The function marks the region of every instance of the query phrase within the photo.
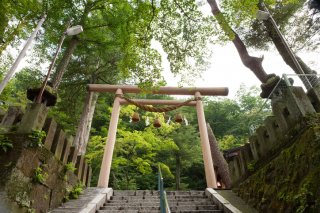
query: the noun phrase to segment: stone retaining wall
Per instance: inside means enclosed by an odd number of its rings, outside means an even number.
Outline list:
[[[45,212],[60,205],[76,185],[82,184],[86,186],[90,186],[91,170],[83,155],[79,156],[77,151],[73,144],[73,137],[66,134],[58,124],[51,118],[47,118],[47,109],[39,104],[31,104],[23,116],[22,110],[17,107],[10,107],[7,112],[2,118],[1,125],[2,134],[0,134],[0,140],[6,141],[11,143],[13,147],[8,147],[8,151],[0,150],[0,191],[5,191],[8,197],[17,203],[20,207],[24,207],[25,211],[33,209],[37,212]],[[42,139],[42,143],[36,144],[37,138],[34,138],[34,134],[39,133],[39,130],[46,132],[46,136]],[[72,168],[71,163],[76,167],[74,171],[66,168]],[[66,164],[70,167],[65,166]]]
[[[256,133],[251,136],[248,143],[241,147],[231,150],[225,154],[228,163],[233,186],[237,185],[253,173],[256,169],[261,167],[279,154],[281,150],[291,145],[294,140],[306,126],[305,118],[318,112],[320,112],[320,103],[319,88],[313,88],[308,95],[305,93],[301,87],[288,87],[282,91],[281,96],[273,97],[271,102],[273,115],[266,118],[263,125],[257,128]]]

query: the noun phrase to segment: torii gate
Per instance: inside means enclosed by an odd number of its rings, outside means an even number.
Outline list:
[[[194,95],[195,101],[188,102],[187,106],[196,106],[200,136],[205,172],[207,187],[210,188],[216,188],[217,186],[215,173],[210,148],[208,135],[204,113],[202,100],[201,99],[202,96],[228,96],[228,88],[224,87],[203,87],[199,88],[193,87],[186,87],[182,88],[174,87],[161,87],[157,90],[152,91],[153,94],[182,95]],[[136,86],[122,85],[89,84],[87,88],[89,92],[104,92],[115,93],[115,97],[111,117],[106,144],[104,149],[104,153],[98,182],[98,187],[108,187],[113,153],[116,137],[117,127],[120,111],[120,106],[124,104],[130,104],[129,102],[121,98],[124,93],[139,93],[142,91]],[[148,105],[179,105],[184,102],[173,100],[155,100],[145,99],[147,100],[134,99],[136,103]]]

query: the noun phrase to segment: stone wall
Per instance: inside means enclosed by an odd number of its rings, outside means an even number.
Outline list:
[[[300,164],[302,162],[307,168],[312,161],[304,161],[306,158],[300,158],[298,154],[296,157],[290,157],[292,161],[286,161],[287,165],[283,164],[284,153],[288,150],[296,151],[295,147],[300,145],[307,147],[309,143],[314,145],[314,142],[318,140],[318,129],[315,133],[315,125],[319,124],[317,116],[320,109],[319,88],[314,88],[307,94],[299,87],[289,87],[283,90],[279,96],[273,97],[271,102],[273,114],[266,119],[263,125],[256,130],[256,133],[249,138],[249,143],[241,147],[229,151],[226,154],[232,181],[234,188],[240,188],[240,195],[263,212],[270,208],[270,212],[276,212],[279,206],[286,208],[292,207],[292,200],[287,203],[283,200],[290,198],[290,193],[299,192],[303,188],[302,182],[305,177],[301,173],[305,172]],[[286,172],[286,166],[290,167],[299,173],[297,179],[292,181],[296,183],[299,188],[292,188],[291,184],[280,181],[290,179],[293,174]],[[277,191],[281,185],[288,192],[283,191],[281,195],[277,196]],[[313,153],[320,152],[320,147],[313,146]],[[274,207],[269,203],[278,203]],[[267,193],[269,187],[271,193]],[[307,152],[299,154],[305,155]],[[279,199],[284,201],[282,204]],[[312,130],[314,134],[310,134]],[[313,135],[312,138],[309,134]],[[287,204],[291,202],[291,205]]]
[[[37,212],[46,212],[50,209],[59,206],[76,185],[82,184],[86,186],[90,186],[91,172],[91,168],[86,162],[84,156],[79,156],[76,148],[72,145],[73,141],[72,137],[67,135],[52,118],[47,118],[47,109],[39,104],[32,104],[23,116],[21,110],[12,106],[2,118],[0,140],[8,142],[13,145],[5,152],[0,146],[0,191],[5,192],[6,196],[20,207],[26,211],[34,209]],[[47,133],[40,143],[37,143],[37,134],[41,131],[34,131],[34,129],[42,130]],[[72,171],[73,164],[76,171]]]

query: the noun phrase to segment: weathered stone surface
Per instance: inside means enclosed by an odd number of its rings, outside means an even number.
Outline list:
[[[65,135],[64,131],[60,128],[58,128],[55,134],[51,149],[51,150],[55,155],[58,160],[60,160],[61,159],[62,151],[64,145],[65,139]]]
[[[307,94],[313,106],[316,111],[316,112],[320,112],[320,87],[319,85],[315,87],[310,89]]]
[[[88,167],[88,173],[86,182],[86,186],[89,187],[90,187],[91,178],[92,174],[92,169],[89,165]]]
[[[23,117],[20,124],[18,129],[18,133],[29,133],[33,130],[40,130],[43,128],[47,114],[48,110],[49,109],[45,106],[46,105],[33,103],[28,105],[26,112]]]
[[[48,210],[50,202],[51,207],[56,207],[60,205],[66,193],[66,189],[75,186],[79,181],[76,175],[69,171],[65,171],[64,166],[61,161],[57,160],[53,153],[43,147],[41,148],[29,148],[28,145],[30,142],[28,138],[28,134],[8,134],[4,135],[13,143],[14,150],[9,150],[5,153],[0,151],[0,189],[5,188],[7,195],[21,206],[25,206],[27,208],[34,209],[38,212],[45,212]],[[35,169],[39,167],[42,169],[41,176],[43,176],[45,180],[41,184],[35,181]]]
[[[7,126],[14,125],[21,121],[23,113],[23,111],[21,107],[19,106],[10,106],[7,111],[2,120],[0,125],[3,126]]]
[[[82,180],[82,182],[85,186],[87,177],[88,171],[88,165],[85,161],[84,163],[84,167],[81,180]]]
[[[34,171],[40,164],[40,162],[37,156],[37,151],[33,149],[24,149],[21,154],[21,156],[17,162],[16,167],[18,169],[26,176],[28,177],[32,177],[34,175]]]
[[[51,190],[47,187],[41,184],[33,184],[33,186],[30,195],[30,199],[34,201],[35,200],[38,202],[32,202],[32,208],[36,210],[36,212],[46,212],[49,210],[50,204],[49,206],[50,202]]]
[[[76,165],[77,159],[78,149],[77,151],[76,147],[72,146],[71,145],[69,154],[68,158],[68,162],[72,162],[75,166]]]
[[[257,160],[261,158],[261,155],[259,151],[259,144],[257,135],[253,135],[249,137],[250,146],[252,153],[254,159]]]
[[[69,137],[68,136],[65,140],[64,146],[62,152],[62,157],[61,159],[64,165],[65,164],[68,162],[68,157],[70,152],[70,148],[72,144],[72,139]]]
[[[48,148],[46,149],[51,150],[51,148],[53,141],[55,133],[57,129],[57,123],[51,118],[47,118],[49,119],[46,119],[43,129],[46,133],[46,137],[44,143],[45,148]]]
[[[83,170],[84,164],[84,156],[82,155],[80,156],[77,157],[76,169],[77,167],[76,173],[79,180],[81,180]]]
[[[268,133],[269,137],[269,142],[273,145],[271,146],[276,146],[279,141],[283,139],[282,134],[283,136],[283,133],[279,127],[279,125],[277,123],[275,116],[269,116],[265,119],[264,123]]]
[[[294,212],[298,209],[302,209],[306,212],[320,212],[320,200],[318,199],[320,195],[320,162],[319,123],[317,123],[298,134],[291,146],[281,151],[278,156],[272,160],[266,165],[261,168],[239,185],[239,189],[238,192],[241,197],[254,206],[261,212]]]

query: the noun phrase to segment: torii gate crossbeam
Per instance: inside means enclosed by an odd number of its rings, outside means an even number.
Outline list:
[[[188,102],[187,106],[196,106],[198,121],[203,157],[207,187],[212,188],[217,188],[215,172],[210,148],[208,135],[201,96],[224,96],[228,95],[228,88],[224,87],[203,87],[199,88],[193,87],[186,87],[182,88],[174,87],[161,87],[157,90],[152,91],[153,94],[183,95],[195,95],[195,101]],[[110,121],[108,134],[99,176],[98,187],[108,187],[113,153],[116,137],[117,127],[120,111],[120,106],[123,104],[130,104],[125,100],[121,99],[122,93],[139,93],[143,91],[136,86],[124,85],[112,85],[90,84],[86,87],[89,92],[106,92],[115,93],[116,97],[115,97]],[[137,102],[143,104],[147,104],[178,105],[182,103],[181,101],[169,100],[134,100]]]

